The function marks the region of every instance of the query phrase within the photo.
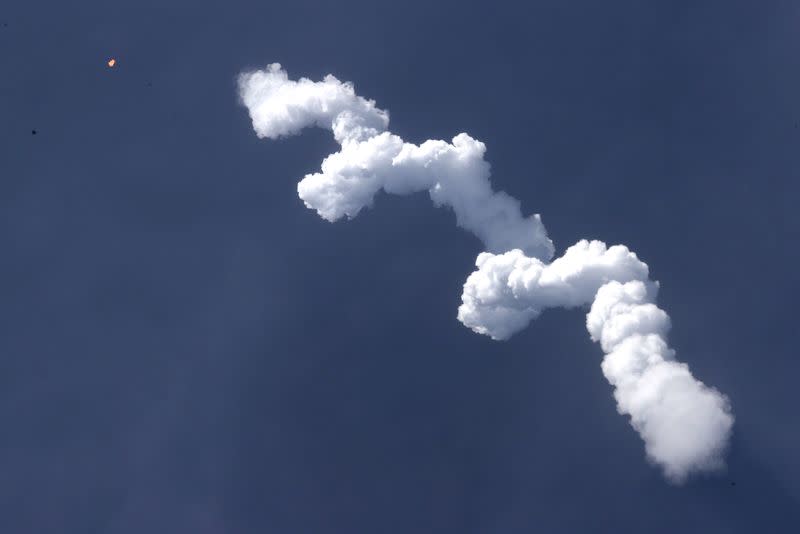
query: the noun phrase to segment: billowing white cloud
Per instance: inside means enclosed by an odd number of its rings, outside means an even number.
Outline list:
[[[606,355],[602,364],[603,373],[614,388],[618,411],[631,417],[631,423],[644,440],[648,457],[662,468],[671,481],[682,482],[692,471],[710,471],[720,468],[733,423],[728,398],[694,378],[686,365],[675,361],[673,352],[665,341],[671,323],[668,315],[654,304],[659,285],[648,280],[648,267],[624,246],[609,247],[598,241],[581,241],[568,249],[563,256],[548,264],[526,256],[517,249],[498,255],[486,253],[479,254],[476,264],[478,269],[469,276],[465,285],[458,317],[461,322],[475,331],[502,340],[522,329],[545,309],[553,307],[577,307],[592,303],[585,323],[592,339],[598,342]]]
[[[344,83],[329,75],[321,82],[313,82],[307,79],[292,81],[278,63],[270,64],[264,71],[256,71],[242,74],[239,79],[240,95],[252,118],[255,131],[259,137],[272,139],[298,134],[304,127],[315,126],[333,130],[339,143],[349,140],[366,140],[386,130],[389,121],[388,113],[375,107],[375,102],[355,95],[353,85]]]
[[[503,254],[481,253],[475,261],[478,269],[469,276],[465,285],[458,317],[461,322],[478,333],[487,335],[497,340],[504,340],[523,328],[546,308],[557,307],[573,308],[589,304],[600,287],[611,280],[626,282],[632,280],[647,280],[649,268],[624,246],[615,246],[608,249],[603,242],[582,240],[568,249],[563,256],[548,264],[537,259],[528,257],[517,248]]]
[[[320,172],[307,175],[298,183],[298,194],[306,205],[328,221],[355,217],[381,191],[401,195],[427,190],[436,206],[448,206],[454,211],[458,225],[476,235],[487,249],[476,260],[477,269],[466,280],[457,318],[470,329],[498,340],[507,339],[549,307],[590,307],[585,326],[606,355],[601,369],[613,387],[619,413],[629,415],[632,425],[644,440],[648,458],[660,466],[671,481],[682,482],[691,472],[716,470],[724,466],[724,456],[734,420],[727,397],[693,377],[686,364],[677,362],[665,339],[671,323],[666,313],[654,304],[659,284],[649,280],[648,266],[623,245],[608,247],[600,241],[580,241],[550,263],[554,248],[538,215],[522,216],[519,201],[505,193],[492,191],[489,164],[484,160],[485,145],[462,132],[450,141],[430,140],[415,146],[388,131],[388,113],[355,93],[353,86],[328,75],[320,83],[303,78],[293,82],[277,62],[260,71],[244,73],[239,78],[240,97],[249,111],[257,135],[273,139],[298,133],[304,128],[314,126],[331,130],[341,149],[323,159]]]
[[[538,215],[522,217],[519,201],[502,192],[493,192],[489,181],[490,167],[484,159],[485,145],[462,132],[450,142],[430,140],[418,145],[406,143],[399,137],[385,130],[388,125],[388,113],[376,108],[374,102],[355,95],[353,87],[328,74],[321,83],[303,78],[292,82],[278,64],[270,64],[266,70],[241,74],[239,79],[240,97],[250,113],[254,129],[259,136],[273,139],[297,133],[304,127],[316,126],[332,130],[341,150],[326,157],[322,163],[321,172],[307,175],[298,183],[298,194],[307,207],[316,210],[321,217],[332,222],[344,217],[355,217],[361,209],[372,204],[375,194],[381,191],[401,195],[427,190],[436,206],[449,206],[455,213],[458,225],[480,237],[489,251],[502,252],[518,247],[533,256],[548,259],[553,255],[553,246]]]

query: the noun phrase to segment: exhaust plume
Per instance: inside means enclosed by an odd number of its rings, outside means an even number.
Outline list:
[[[248,109],[257,136],[274,139],[297,134],[311,125],[331,130],[341,150],[325,157],[320,172],[306,175],[298,184],[298,193],[305,205],[329,221],[355,217],[381,191],[401,195],[427,190],[434,204],[452,208],[458,225],[480,238],[487,251],[477,255],[476,269],[466,280],[457,319],[472,330],[498,340],[508,339],[549,307],[573,308],[591,306],[585,322],[592,340],[599,343],[605,355],[601,371],[613,387],[619,413],[630,416],[630,421],[645,443],[647,457],[661,468],[668,479],[679,484],[692,472],[712,471],[724,468],[724,456],[734,420],[727,397],[693,377],[686,364],[677,362],[665,339],[671,323],[667,314],[655,305],[658,283],[650,280],[648,266],[623,245],[608,247],[602,242],[581,240],[550,263],[555,249],[538,214],[523,217],[519,202],[508,194],[492,190],[489,164],[484,158],[486,145],[462,132],[450,141],[428,140],[418,145],[406,142],[388,131],[389,114],[355,93],[353,85],[328,75],[320,83],[303,78],[293,81],[277,62],[262,70],[241,74],[238,81],[241,100]]]

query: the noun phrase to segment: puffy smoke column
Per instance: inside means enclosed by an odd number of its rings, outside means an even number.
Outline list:
[[[450,141],[430,140],[416,146],[387,131],[389,113],[376,107],[375,102],[356,95],[353,86],[328,75],[320,83],[303,78],[293,82],[277,62],[260,71],[245,73],[239,77],[240,97],[249,111],[257,136],[273,139],[296,134],[310,125],[330,129],[342,149],[322,160],[321,172],[307,175],[298,183],[298,193],[304,204],[329,221],[356,216],[381,191],[401,195],[427,190],[436,206],[448,206],[454,211],[458,225],[476,235],[488,249],[476,258],[477,269],[466,280],[457,318],[474,331],[502,341],[522,329],[548,307],[591,307],[585,322],[592,340],[599,343],[605,355],[601,370],[613,387],[619,413],[630,415],[631,424],[644,440],[648,458],[660,466],[671,481],[682,482],[691,472],[721,469],[734,418],[726,397],[693,377],[686,364],[677,362],[665,339],[671,323],[666,313],[655,305],[658,284],[649,280],[648,266],[624,246],[607,247],[602,241],[580,241],[550,263],[554,248],[538,215],[522,216],[519,201],[503,192],[492,191],[489,164],[484,159],[485,145],[462,132]]]
[[[526,256],[518,249],[501,254],[481,253],[476,262],[478,270],[468,276],[457,318],[474,331],[499,340],[506,339],[523,328],[544,310],[553,307],[572,308],[592,303],[585,323],[592,339],[600,344],[605,356],[602,365],[603,374],[613,386],[619,412],[630,415],[632,424],[644,441],[648,457],[663,468],[666,477],[675,482],[682,482],[692,471],[711,471],[723,467],[723,458],[733,422],[727,398],[694,378],[685,364],[677,362],[665,339],[671,323],[668,315],[654,304],[658,285],[648,280],[648,266],[624,246],[607,247],[603,242],[582,240],[565,251],[563,256],[548,264]]]
[[[484,144],[463,133],[458,135],[449,143],[439,140],[430,140],[418,145],[403,142],[401,138],[387,131],[388,113],[376,108],[374,102],[355,95],[353,87],[328,74],[321,83],[308,80],[291,81],[278,64],[271,64],[266,70],[243,74],[239,78],[240,96],[248,109],[258,136],[274,139],[297,133],[305,127],[314,126],[331,129],[342,150],[324,158],[320,173],[306,175],[298,185],[298,193],[308,208],[315,209],[321,217],[332,222],[344,217],[355,217],[362,208],[371,205],[374,197],[380,190],[401,195],[427,190],[436,206],[447,205],[455,211],[458,225],[477,235],[491,251],[500,253],[518,247],[534,257],[551,258],[553,246],[538,215],[525,218],[521,215],[519,201],[502,192],[492,192],[489,165],[483,158],[486,149]]]

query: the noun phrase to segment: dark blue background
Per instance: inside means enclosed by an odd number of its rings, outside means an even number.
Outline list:
[[[290,2],[147,5],[40,3],[3,5],[0,23],[0,531],[7,533],[329,533],[800,532],[800,427],[797,415],[798,185],[800,157],[800,5],[790,1],[552,1],[528,3],[410,2]],[[579,310],[549,312],[509,342],[497,343],[468,331],[455,318],[461,287],[481,246],[424,196],[382,197],[354,221],[328,225],[298,201],[295,182],[336,147],[328,132],[315,131],[281,142],[258,141],[236,96],[236,73],[280,60],[294,77],[334,73],[392,112],[391,130],[414,142],[466,132],[486,142],[495,185],[522,200],[524,211],[541,213],[559,252],[582,237],[629,245],[662,283],[660,302],[673,318],[672,343],[698,378],[730,395],[737,419],[726,473],[671,487],[644,458],[643,444],[616,408]],[[103,64],[112,55],[120,61],[113,71]]]

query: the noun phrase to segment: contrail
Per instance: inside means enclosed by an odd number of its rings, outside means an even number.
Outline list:
[[[244,73],[239,76],[239,93],[259,137],[274,139],[297,134],[306,127],[315,126],[331,130],[341,149],[322,160],[321,172],[307,175],[298,183],[298,194],[307,206],[328,221],[355,217],[381,191],[401,195],[427,190],[435,206],[448,206],[455,212],[457,224],[477,236],[488,250],[476,258],[477,269],[466,280],[457,319],[475,332],[500,340],[507,339],[549,307],[591,307],[585,324],[593,341],[598,342],[605,354],[601,370],[613,387],[619,413],[630,415],[631,424],[644,440],[648,459],[660,466],[668,479],[679,484],[692,472],[721,470],[734,419],[727,397],[693,377],[686,364],[677,362],[665,339],[671,323],[667,314],[655,305],[658,283],[649,280],[649,267],[623,245],[608,247],[602,242],[581,240],[550,263],[555,250],[538,214],[523,217],[519,202],[508,194],[492,191],[489,163],[484,159],[485,145],[462,132],[450,141],[430,140],[415,146],[388,131],[389,114],[355,92],[353,85],[328,75],[320,83],[303,78],[293,81],[277,62],[263,70]]]

